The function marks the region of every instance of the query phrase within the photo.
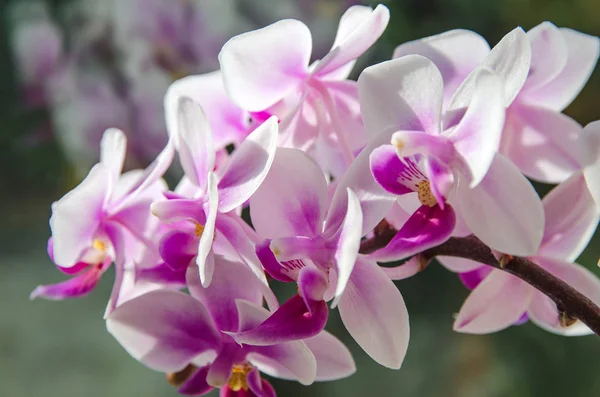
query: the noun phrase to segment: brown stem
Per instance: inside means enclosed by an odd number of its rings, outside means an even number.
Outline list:
[[[454,237],[442,244],[424,251],[420,254],[426,262],[437,256],[448,256],[459,257],[476,261],[507,272],[527,282],[554,301],[561,315],[561,324],[567,326],[579,319],[598,335],[600,335],[600,308],[588,298],[566,283],[545,270],[527,258],[505,255],[499,260],[495,257],[490,248],[474,236],[460,238]],[[364,240],[361,246],[360,253],[368,253],[386,245],[391,239],[387,233],[384,237],[376,235],[371,239]]]

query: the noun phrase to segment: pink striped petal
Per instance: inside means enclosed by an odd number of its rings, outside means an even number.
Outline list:
[[[400,368],[408,346],[409,333],[408,312],[399,291],[376,263],[364,258],[359,258],[339,304],[340,315],[347,330],[368,355],[381,365],[394,369]]]
[[[219,55],[219,60],[226,89],[233,101],[240,107],[249,111],[261,111],[266,109],[277,102],[298,86],[308,73],[307,69],[312,49],[312,39],[309,29],[300,21],[288,19],[277,22],[266,27],[239,35],[229,40],[223,47]]]
[[[383,145],[373,150],[369,157],[370,163],[370,168],[374,178],[386,191],[396,195],[401,195],[413,192],[414,191],[399,182],[400,176],[404,174],[408,167],[406,163],[400,160],[395,148],[391,145]]]
[[[476,334],[484,334],[499,331],[516,323],[527,310],[532,298],[534,289],[523,281],[501,270],[495,270],[482,281],[471,293],[461,308],[457,316],[453,327],[455,331]]]

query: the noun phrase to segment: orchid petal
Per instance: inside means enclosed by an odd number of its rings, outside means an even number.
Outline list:
[[[529,90],[538,88],[543,86],[554,79],[563,69],[567,63],[568,55],[568,48],[561,32],[555,25],[549,22],[545,21],[528,31],[527,34],[531,44],[531,67],[527,79],[523,88],[523,93],[526,98]]]
[[[155,201],[150,207],[151,213],[165,223],[173,223],[185,220],[189,220],[201,224],[205,223],[206,218],[204,214],[201,201],[194,199],[170,199]]]
[[[50,300],[61,300],[81,297],[90,293],[95,287],[103,274],[110,264],[110,262],[103,264],[90,266],[90,268],[75,276],[65,281],[56,284],[46,285],[41,285],[35,288],[30,295],[30,299],[42,298]]]
[[[200,106],[191,99],[186,97],[180,97],[178,105],[178,125],[179,141],[178,150],[181,164],[187,177],[204,191],[206,190],[207,178],[208,173],[213,170],[215,163],[215,152],[211,130],[203,110]]]
[[[529,41],[525,33],[519,26],[504,36],[502,40],[493,48],[485,59],[481,62],[480,66],[471,73],[458,88],[453,96],[448,109],[450,111],[467,107],[476,91],[476,81],[480,69],[489,68],[498,75],[502,81],[504,89],[503,96],[503,103],[506,107],[511,104],[520,91],[527,78],[530,66],[531,58],[531,50]]]
[[[370,168],[374,178],[386,191],[396,195],[403,195],[414,191],[399,182],[400,176],[406,173],[408,165],[399,158],[395,148],[391,145],[383,145],[373,150],[369,157],[370,163]]]
[[[264,180],[268,173],[274,158],[277,145],[278,130],[277,119],[273,116],[266,121],[253,131],[233,153],[219,182],[219,212],[228,212],[241,205],[248,200]]]
[[[111,185],[115,185],[119,179],[125,159],[126,148],[127,140],[124,134],[121,130],[114,128],[110,128],[105,131],[100,142],[100,161],[110,173],[111,181]]]
[[[92,244],[92,240],[100,223],[104,204],[109,192],[110,172],[103,164],[98,164],[92,168],[87,177],[75,188],[52,205],[52,215],[50,219],[50,226],[52,231],[54,260],[57,265],[63,268],[68,268],[74,266],[82,252]]]
[[[446,268],[451,271],[456,273],[460,273],[469,272],[478,269],[483,265],[481,263],[471,260],[462,258],[445,256],[437,256],[436,259]]]
[[[337,280],[334,298],[331,306],[335,309],[339,301],[349,280],[358,255],[362,233],[362,214],[360,206],[360,202],[352,190],[348,188],[347,190],[348,200],[348,207],[346,216],[340,230],[336,251],[334,255],[337,274]]]
[[[422,264],[418,254],[400,265],[393,267],[381,267],[386,276],[392,280],[401,280],[409,278],[424,270],[424,264]]]
[[[431,60],[438,68],[442,75],[444,86],[444,103],[448,104],[452,96],[458,87],[465,79],[483,60],[490,51],[489,45],[484,38],[472,31],[457,29],[440,34],[402,44],[394,50],[393,58],[398,58],[412,54],[421,55]]]
[[[474,289],[493,271],[492,267],[480,264],[479,263],[479,267],[471,271],[460,273],[459,277],[464,286],[470,290]]]
[[[246,266],[241,263],[229,261],[218,255],[214,255],[215,268],[210,285],[206,288],[201,285],[198,273],[191,267],[187,273],[187,282],[190,293],[206,307],[219,330],[238,332],[238,309],[235,301],[241,299],[258,304],[262,304],[262,295],[258,280]]]
[[[381,365],[394,369],[400,368],[408,347],[409,332],[408,313],[401,295],[393,283],[377,265],[376,263],[360,257],[356,263],[352,275],[339,304],[339,311],[343,322],[348,331],[369,356]]]
[[[394,132],[400,130],[417,130],[429,133],[439,133],[443,94],[443,83],[441,74],[434,64],[428,59],[418,55],[409,55],[404,57],[380,63],[365,69],[361,74],[358,80],[359,96],[366,129],[371,138],[385,132],[389,137]]]
[[[316,302],[322,301],[325,293],[329,285],[328,279],[322,270],[307,266],[300,270],[298,276],[298,291],[310,313],[313,314],[313,310]]]
[[[206,381],[207,374],[210,367],[206,366],[196,370],[179,388],[177,392],[184,395],[193,396],[199,396],[207,393],[211,391],[213,387],[209,385]]]
[[[208,184],[207,188],[208,202],[208,213],[204,227],[198,245],[198,253],[196,259],[196,263],[198,267],[200,278],[203,286],[207,288],[211,281],[214,262],[210,254],[214,237],[216,220],[218,209],[218,199],[217,180],[215,175],[211,172],[208,175]]]
[[[304,153],[296,149],[278,148],[272,165],[269,172],[261,185],[250,200],[250,213],[253,225],[260,236],[266,238],[272,238],[292,236],[314,236],[322,232],[322,224],[327,202],[327,183],[320,167]]]
[[[404,259],[430,248],[438,245],[450,238],[455,225],[456,217],[454,211],[451,206],[447,205],[443,210],[439,205],[431,206],[422,205],[407,221],[398,231],[389,243],[384,247],[370,254],[369,257],[375,260],[383,262],[389,262]]]
[[[499,147],[504,121],[504,111],[501,80],[495,73],[488,69],[482,68],[475,75],[474,92],[465,114],[455,128],[448,134],[448,138],[454,143],[454,148],[467,163],[470,173],[470,187],[475,187],[485,176]]]
[[[271,346],[263,346],[255,347],[253,352],[249,353],[247,357],[251,364],[257,366],[261,371],[268,375],[278,378],[292,380],[296,380],[304,385],[309,385],[314,382],[316,375],[316,364],[314,355],[303,342],[299,341],[282,343]]]
[[[567,180],[550,191],[542,200],[546,219],[543,239],[537,255],[564,260],[571,262],[577,259],[588,244],[594,233],[600,219],[600,210],[591,196],[582,173],[577,173]]]
[[[500,270],[494,270],[473,290],[464,303],[454,322],[454,331],[476,334],[484,334],[499,331],[512,325],[519,320],[524,312],[526,312],[532,297],[534,289],[522,280]]]
[[[284,269],[281,264],[277,259],[271,249],[271,240],[268,239],[260,243],[256,244],[256,254],[265,270],[270,276],[279,281],[286,282],[291,282],[295,280],[291,278],[283,271]]]
[[[312,50],[312,39],[309,29],[300,21],[288,19],[279,21],[264,28],[238,35],[227,42],[223,47],[219,55],[219,60],[226,89],[233,101],[240,107],[249,111],[261,111],[276,103],[292,90],[296,88],[305,77]]]
[[[312,352],[316,360],[316,381],[328,381],[341,379],[350,376],[356,372],[356,367],[350,351],[340,340],[327,331],[323,331],[317,335],[303,341]]]
[[[532,185],[511,162],[501,155],[497,154],[487,174],[480,184],[471,190],[467,186],[459,184],[455,205],[459,206],[461,215],[469,228],[476,236],[493,249],[503,253],[522,256],[535,254],[539,248],[543,235],[544,215],[541,201]]]
[[[255,368],[248,373],[247,377],[247,381],[249,389],[256,397],[276,397],[276,393],[270,383],[266,380],[261,378],[258,370]]]
[[[355,60],[374,44],[384,31],[389,21],[389,10],[385,6],[380,4],[373,11],[370,7],[360,6],[354,6],[349,8],[341,18],[339,28],[332,49],[317,65],[313,73],[323,77],[347,65]]]
[[[557,111],[562,111],[573,101],[582,89],[594,70],[600,54],[600,38],[569,29],[561,28],[560,31],[568,49],[568,54],[567,63],[559,74],[551,81],[535,90],[527,90],[525,97],[526,101]]]
[[[193,360],[197,355],[213,350],[218,350],[220,345],[220,337],[206,309],[192,297],[176,291],[160,290],[150,292],[139,297],[126,302],[117,308],[107,319],[107,329],[127,351],[131,356],[153,369],[162,372],[176,372],[181,370]]]
[[[600,304],[600,279],[590,271],[581,265],[544,257],[537,256],[530,259],[540,266],[571,286],[588,298],[597,305]],[[533,322],[543,328],[554,333],[570,336],[585,335],[592,334],[591,330],[579,321],[568,327],[561,327],[559,319],[559,314],[556,305],[551,299],[544,295],[538,293],[531,305],[529,313]]]
[[[518,108],[509,108],[503,134],[502,153],[513,161],[523,173],[532,178],[547,183],[560,183],[581,168],[578,150],[578,139],[581,133],[581,127],[576,121],[565,115],[540,107],[520,104]]]
[[[422,164],[423,170],[426,175],[430,183],[429,188],[441,210],[445,208],[445,201],[454,185],[455,181],[454,171],[445,163],[432,156],[428,156],[422,160]]]
[[[581,136],[581,141],[582,155],[585,165],[584,173],[588,187],[592,196],[599,207],[600,205],[600,120],[589,124],[585,127]]]
[[[259,346],[266,346],[296,340],[304,339],[315,335],[322,331],[326,323],[328,315],[327,304],[323,301],[314,306],[312,314],[310,314],[303,300],[298,294],[287,301],[276,311],[268,318],[256,328],[236,333],[227,333],[235,339],[237,343]]]

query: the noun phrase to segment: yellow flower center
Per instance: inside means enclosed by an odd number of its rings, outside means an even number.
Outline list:
[[[435,206],[437,203],[437,201],[433,194],[431,190],[429,181],[421,181],[416,185],[417,187],[418,198],[422,204],[431,207]]]
[[[200,238],[201,238],[202,235],[205,227],[201,224],[200,223],[196,223],[194,232],[197,237]]]
[[[94,239],[92,243],[92,247],[97,250],[100,251],[105,252],[106,250],[106,245],[104,242],[99,239]]]
[[[231,390],[235,392],[242,390],[246,391],[248,390],[247,377],[248,373],[254,368],[249,364],[245,363],[243,364],[239,364],[233,365],[232,372],[231,376],[229,380],[228,385]]]

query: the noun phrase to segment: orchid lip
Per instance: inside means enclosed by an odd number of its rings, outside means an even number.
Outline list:
[[[231,375],[228,381],[228,386],[231,391],[237,392],[241,390],[248,391],[249,388],[247,380],[247,376],[254,367],[247,363],[243,363],[241,364],[236,364],[232,366],[232,370]]]

